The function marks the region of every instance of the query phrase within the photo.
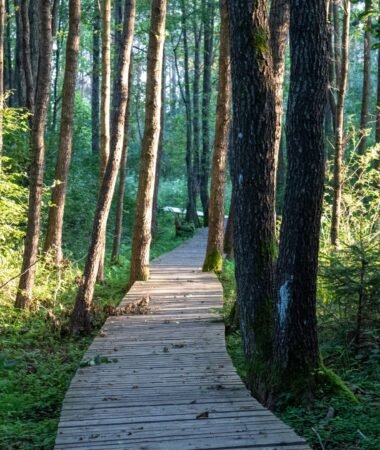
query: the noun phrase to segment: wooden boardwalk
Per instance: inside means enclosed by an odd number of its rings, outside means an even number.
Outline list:
[[[220,316],[223,294],[221,285],[215,275],[202,273],[200,269],[206,245],[206,231],[202,230],[196,236],[173,251],[157,259],[152,265],[151,281],[136,283],[123,300],[121,305],[150,296],[150,311],[144,315],[114,316],[109,318],[85,355],[84,360],[91,360],[98,355],[113,361],[78,369],[64,400],[55,449],[123,449],[128,450],[237,449],[284,449],[304,450],[309,449],[304,440],[251,397],[237,374],[225,349],[224,326]]]

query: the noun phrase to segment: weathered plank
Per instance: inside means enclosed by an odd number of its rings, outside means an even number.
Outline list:
[[[121,307],[149,296],[149,310],[143,315],[126,315],[110,317],[86,353],[83,361],[94,361],[99,354],[109,362],[78,369],[64,400],[55,449],[175,450],[190,449],[284,449],[305,450],[309,448],[302,438],[252,398],[237,374],[226,351],[224,337],[224,326],[220,316],[223,298],[222,286],[215,275],[200,271],[207,236],[204,230],[173,251],[153,261],[150,281],[136,283],[121,302]]]

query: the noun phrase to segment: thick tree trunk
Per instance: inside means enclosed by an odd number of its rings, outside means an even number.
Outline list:
[[[362,100],[360,122],[360,135],[359,133],[360,140],[358,148],[358,155],[364,155],[366,149],[368,132],[369,118],[369,105],[371,85],[371,16],[369,15],[366,21],[364,36],[364,48],[363,59],[364,63],[363,74]],[[365,0],[365,12],[370,13],[372,5],[372,0]]]
[[[209,208],[209,226],[207,247],[203,270],[219,272],[222,270],[223,262],[224,218],[224,194],[226,174],[226,168],[228,145],[228,141],[230,132],[231,98],[231,74],[229,40],[229,26],[228,17],[227,0],[223,0],[221,4],[221,19],[219,61],[219,79],[216,118],[214,150],[212,166],[211,188]]]
[[[98,202],[94,220],[91,242],[81,283],[77,296],[73,312],[70,321],[70,326],[72,333],[76,334],[89,331],[91,327],[91,311],[93,295],[103,246],[103,237],[105,232],[120,163],[124,139],[124,132],[127,102],[129,93],[129,84],[128,84],[135,16],[136,0],[125,0],[122,50],[119,55],[120,61],[119,65],[120,71],[116,79],[115,96],[119,100],[114,110],[112,121],[113,125],[110,146],[110,153],[98,198]]]
[[[151,232],[153,238],[157,234],[158,228],[158,199],[159,187],[161,171],[161,164],[164,148],[165,117],[166,93],[166,78],[165,65],[166,61],[165,54],[165,49],[164,51],[163,59],[162,76],[162,96],[160,126],[160,136],[159,141],[155,175],[155,180],[153,201],[152,212],[152,221]]]
[[[49,100],[51,77],[52,44],[51,29],[51,4],[50,0],[40,0],[40,16],[41,20],[40,35],[40,48],[38,78],[35,107],[34,114],[32,118],[31,145],[32,161],[31,160],[28,216],[28,221],[22,267],[22,273],[17,294],[15,306],[19,308],[26,308],[32,299],[32,292],[34,283],[35,267],[37,257],[40,228],[40,217],[42,198],[43,181],[44,159],[45,154],[44,131]]]
[[[102,56],[101,67],[102,71],[101,94],[101,104],[100,113],[101,129],[100,140],[101,138],[100,148],[101,152],[100,157],[100,180],[102,180],[105,172],[110,150],[110,118],[111,96],[111,0],[104,0],[101,4],[101,23],[102,45]],[[99,282],[104,282],[104,270],[106,246],[106,229],[103,236],[102,250],[99,262],[99,268],[97,278]]]
[[[80,0],[69,0],[69,28],[66,49],[66,61],[62,95],[62,104],[61,125],[58,152],[54,178],[56,182],[52,190],[51,205],[49,209],[47,231],[44,249],[47,252],[51,252],[55,264],[59,264],[63,260],[62,245],[62,236],[67,185],[72,149],[72,141],[74,125],[74,111],[76,82],[77,78],[80,38],[80,29],[81,7]]]
[[[309,389],[307,381],[314,376],[314,370],[320,366],[320,357],[317,338],[316,295],[319,240],[323,195],[325,162],[324,139],[324,118],[328,85],[328,42],[325,0],[306,0],[301,3],[297,0],[290,0],[290,32],[291,68],[287,123],[288,172],[277,271],[277,302],[275,344],[275,373],[278,377],[274,386],[282,392],[294,392],[298,388]]]
[[[155,175],[158,147],[160,135],[160,128],[162,85],[162,75],[163,55],[165,36],[166,6],[166,0],[152,0],[151,21],[148,50],[146,97],[145,128],[141,151],[139,183],[136,204],[136,210],[132,245],[131,266],[129,286],[132,286],[135,281],[149,279],[149,260],[151,237],[152,211]]]
[[[272,53],[275,88],[276,116],[276,125],[275,132],[276,136],[275,145],[276,173],[277,173],[279,151],[282,133],[283,99],[283,90],[285,67],[285,55],[289,26],[289,0],[272,0],[270,12],[270,41]],[[275,179],[277,183],[277,177]]]
[[[91,97],[91,106],[92,118],[91,122],[92,130],[92,153],[95,155],[99,154],[99,145],[100,140],[99,129],[100,129],[99,122],[100,107],[99,103],[100,97],[100,80],[99,76],[100,72],[100,21],[99,3],[98,0],[94,0],[93,36],[92,59],[92,74]]]
[[[344,139],[344,106],[347,87],[347,83],[349,62],[349,32],[350,24],[351,0],[344,0],[343,6],[344,10],[344,16],[342,36],[342,64],[340,72],[340,83],[338,91],[335,142],[334,182],[333,183],[334,190],[331,226],[331,244],[335,247],[339,247],[339,232],[340,224],[343,175],[344,149],[345,144]]]
[[[214,14],[215,4],[214,0],[203,0],[204,40],[203,79],[202,106],[202,147],[200,185],[200,194],[204,218],[204,226],[208,226],[208,218],[209,188],[210,156],[210,129],[209,125],[210,105],[212,90],[211,77],[212,71],[214,32]]]
[[[123,227],[124,205],[124,201],[126,177],[126,170],[128,155],[128,149],[129,141],[128,143],[130,113],[131,97],[131,93],[128,97],[126,112],[124,133],[124,137],[122,154],[120,164],[119,181],[117,197],[117,201],[115,219],[115,230],[111,257],[112,261],[117,262],[120,253],[120,249]],[[133,58],[131,54],[131,60],[129,70],[129,79],[128,84],[130,90],[132,87],[132,69],[133,65],[132,60]]]
[[[265,401],[267,389],[266,385],[270,371],[269,362],[272,351],[272,336],[274,305],[274,268],[276,256],[276,245],[274,208],[275,194],[275,143],[276,135],[275,86],[270,48],[267,4],[265,0],[243,0],[238,2],[229,0],[233,99],[233,138],[232,173],[235,209],[234,226],[234,242],[237,288],[244,351],[249,361],[248,382],[252,390],[261,400]]]

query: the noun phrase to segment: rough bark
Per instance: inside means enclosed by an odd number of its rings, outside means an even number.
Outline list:
[[[316,303],[316,294],[319,240],[323,195],[325,162],[324,139],[324,118],[328,84],[328,44],[325,0],[290,0],[290,35],[291,63],[290,86],[287,114],[287,139],[288,171],[277,271],[277,296],[275,347],[275,376],[278,375],[275,388],[289,393],[298,388],[305,389],[308,380],[314,376],[314,370],[320,366],[320,358],[317,334]]]
[[[229,30],[227,0],[223,0],[221,4],[221,20],[220,39],[219,62],[219,76],[215,131],[214,152],[213,156],[209,211],[209,226],[207,247],[203,270],[218,272],[222,270],[223,260],[224,220],[224,194],[226,174],[226,168],[228,145],[228,141],[230,133],[231,97],[231,74],[229,40]]]
[[[111,97],[111,0],[104,0],[101,4],[101,25],[102,47],[101,70],[102,74],[101,89],[100,120],[100,125],[101,129],[100,136],[100,180],[103,178],[106,168],[110,150],[110,119]],[[106,229],[103,238],[103,244],[102,253],[99,262],[99,268],[97,278],[99,282],[104,282],[104,270],[106,246]]]
[[[43,181],[44,159],[45,154],[44,131],[49,100],[51,77],[52,44],[51,29],[51,4],[50,0],[40,0],[40,15],[41,19],[40,36],[40,47],[38,79],[34,114],[32,118],[31,143],[31,150],[32,158],[30,172],[30,180],[28,214],[28,221],[23,258],[22,268],[15,306],[19,308],[26,308],[32,299],[32,294],[38,248],[40,228],[40,217],[42,198]]]
[[[100,80],[99,76],[100,72],[100,16],[98,0],[94,0],[93,36],[92,53],[92,75],[91,98],[91,104],[92,118],[91,122],[92,130],[92,153],[96,155],[99,154],[100,139],[99,130],[100,129],[99,122],[100,107],[99,103],[100,97]]]
[[[159,187],[161,172],[161,163],[163,155],[164,147],[165,118],[166,90],[166,78],[165,65],[166,61],[165,54],[165,49],[163,56],[162,77],[162,95],[160,126],[160,134],[156,166],[154,191],[152,211],[152,224],[151,229],[152,237],[154,237],[158,230],[158,199]]]
[[[26,106],[33,114],[34,110],[34,83],[32,65],[31,55],[30,46],[31,48],[30,39],[30,34],[29,11],[29,0],[25,0],[21,2],[20,10],[22,25],[22,64],[24,71],[26,90]]]
[[[275,131],[276,135],[275,146],[276,172],[277,172],[279,150],[282,133],[283,99],[283,90],[285,67],[285,55],[289,26],[289,0],[272,0],[270,12],[270,39],[272,54],[275,87],[276,117],[276,126]]]
[[[204,218],[204,226],[208,226],[209,181],[210,163],[210,127],[209,123],[210,109],[210,105],[212,90],[211,78],[212,72],[214,33],[214,8],[215,2],[212,0],[203,0],[204,40],[203,71],[202,104],[202,151],[201,160],[200,183],[200,194]]]
[[[121,158],[123,143],[127,102],[129,93],[129,84],[128,84],[134,26],[135,20],[135,10],[136,4],[135,0],[125,0],[123,28],[123,41],[122,50],[119,55],[120,61],[119,65],[120,71],[116,79],[115,95],[119,100],[113,112],[112,121],[113,125],[110,146],[110,152],[98,199],[90,245],[84,272],[77,296],[73,312],[70,319],[70,326],[72,333],[77,334],[83,332],[88,332],[91,327],[91,309],[93,296],[102,249],[103,239],[106,228]]]
[[[274,267],[276,256],[275,220],[274,215],[275,179],[275,154],[274,150],[276,117],[275,108],[275,88],[270,47],[267,2],[263,0],[243,0],[238,2],[229,0],[233,102],[233,140],[232,173],[235,209],[234,226],[234,243],[237,289],[244,351],[249,361],[248,382],[252,390],[261,400],[265,400],[269,366],[269,357],[272,353],[272,334],[274,307]]]
[[[360,130],[359,134],[360,140],[358,147],[358,155],[364,155],[367,145],[369,118],[369,107],[371,84],[371,16],[368,15],[365,26],[364,37],[364,45],[363,60],[364,64],[363,71],[362,100],[360,122]],[[372,5],[372,0],[365,0],[365,12],[369,15]]]
[[[339,247],[339,234],[341,210],[341,204],[343,176],[343,165],[345,140],[344,135],[344,108],[347,84],[349,61],[349,33],[351,6],[351,0],[344,0],[344,15],[342,35],[342,65],[340,71],[340,84],[338,88],[338,92],[336,114],[335,152],[333,189],[334,187],[333,204],[331,226],[331,244],[335,247]]]
[[[72,141],[74,126],[74,114],[75,92],[78,68],[78,64],[80,40],[80,30],[81,4],[80,0],[69,0],[69,28],[66,49],[66,61],[62,94],[62,102],[61,125],[57,161],[55,171],[55,184],[52,191],[51,202],[48,215],[48,219],[47,232],[44,249],[47,252],[51,252],[54,263],[58,264],[63,260],[62,245],[62,236],[67,185],[72,149]]]
[[[111,258],[115,262],[119,259],[121,241],[123,229],[124,201],[126,177],[126,170],[128,155],[128,146],[129,124],[130,116],[131,94],[129,94],[127,104],[125,121],[124,136],[123,147],[120,164],[119,181],[117,196],[117,201],[115,217],[115,230]],[[129,70],[129,82],[128,80],[129,90],[132,86],[132,54]]]
[[[151,236],[152,210],[155,174],[160,131],[163,55],[165,36],[166,6],[166,0],[152,0],[151,19],[151,24],[148,49],[147,70],[146,101],[145,124],[144,133],[141,151],[139,182],[136,203],[136,209],[133,235],[129,287],[137,280],[145,280],[149,278],[149,260]]]

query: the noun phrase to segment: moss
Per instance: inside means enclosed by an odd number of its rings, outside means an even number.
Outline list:
[[[222,272],[223,268],[223,257],[217,250],[209,254],[207,254],[202,268],[203,272],[215,272],[219,273]]]
[[[269,41],[267,32],[261,27],[258,28],[252,31],[251,36],[251,40],[253,48],[254,48],[262,54],[268,52],[269,48]]]
[[[359,403],[358,399],[342,380],[333,370],[326,368],[322,361],[320,368],[316,370],[314,374],[316,381],[317,386],[323,390],[325,395],[329,391],[336,396],[341,396],[345,398],[345,399],[354,403]]]

